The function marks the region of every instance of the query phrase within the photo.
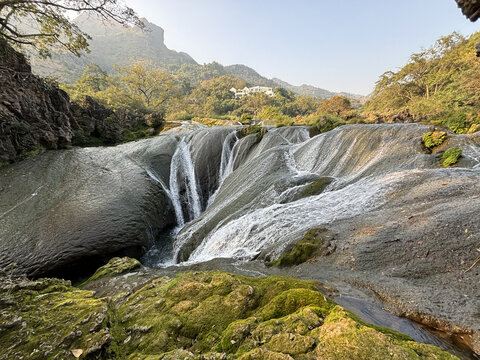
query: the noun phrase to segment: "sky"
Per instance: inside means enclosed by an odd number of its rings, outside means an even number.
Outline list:
[[[473,24],[462,15],[454,0],[296,0],[126,0],[127,4],[141,16],[165,29],[165,43],[169,48],[188,53],[200,64],[216,61],[224,65],[243,64],[252,67],[260,74],[269,78],[276,77],[295,85],[307,84],[333,91],[367,95],[372,91],[379,76],[386,71],[398,69],[407,62],[411,54],[431,45],[440,37],[455,31],[468,35],[480,30],[480,20]]]

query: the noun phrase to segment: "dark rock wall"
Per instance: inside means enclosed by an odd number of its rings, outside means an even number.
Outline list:
[[[0,39],[0,162],[12,161],[24,157],[28,152],[41,148],[57,148],[69,143],[72,139],[71,116],[69,109],[69,98],[66,93],[30,73],[30,67],[23,56],[11,48],[4,40]]]
[[[71,103],[68,95],[54,84],[32,74],[30,66],[23,55],[15,50],[4,40],[0,38],[0,163],[11,162],[22,159],[46,149],[52,149],[63,148],[71,143],[83,145],[88,137],[99,138],[103,144],[113,144],[122,141],[122,132],[126,129],[132,129],[140,124],[149,122],[148,118],[142,114],[125,111],[114,112],[97,103],[93,99],[86,97],[82,104]]]
[[[461,9],[463,14],[472,21],[476,21],[480,16],[480,0],[456,0],[456,1],[458,5]]]

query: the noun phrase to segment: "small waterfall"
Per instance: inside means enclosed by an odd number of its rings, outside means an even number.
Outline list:
[[[218,187],[220,187],[223,182],[228,175],[233,171],[233,150],[235,146],[239,139],[238,138],[235,131],[226,137],[223,146],[221,160],[220,168],[219,183]]]
[[[169,183],[171,200],[173,204],[177,220],[178,227],[183,227],[185,223],[194,219],[201,214],[201,205],[200,198],[198,193],[195,172],[189,148],[186,142],[182,138],[172,158]]]
[[[220,188],[225,180],[233,171],[233,167],[235,158],[234,153],[235,148],[238,143],[239,139],[235,130],[226,137],[223,145],[221,159],[218,184],[216,191],[209,197],[208,203],[209,207],[213,202]]]

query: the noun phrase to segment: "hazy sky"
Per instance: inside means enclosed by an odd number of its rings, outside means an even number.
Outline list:
[[[366,95],[372,91],[376,80],[383,72],[401,67],[412,53],[429,46],[439,37],[457,30],[466,35],[480,30],[480,21],[472,24],[463,16],[453,0],[275,0],[126,0],[142,16],[165,29],[166,45],[174,50],[188,52],[199,64],[217,61],[224,65],[241,63],[250,66],[262,75],[270,78],[277,77],[295,85],[308,84],[334,91],[344,91]]]

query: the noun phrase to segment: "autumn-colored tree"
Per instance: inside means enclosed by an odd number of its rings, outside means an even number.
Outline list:
[[[342,117],[346,117],[353,109],[350,100],[344,96],[338,95],[329,99],[323,100],[317,109],[317,114],[330,114]]]

